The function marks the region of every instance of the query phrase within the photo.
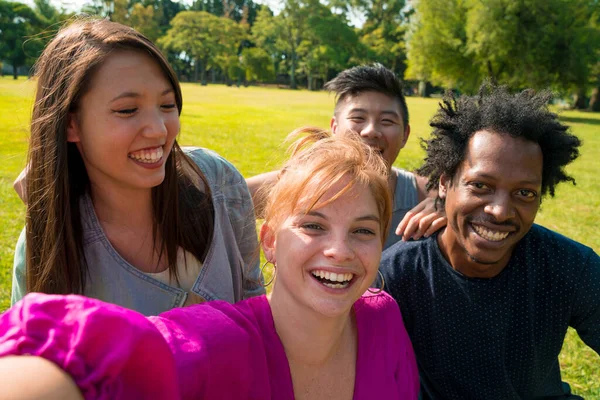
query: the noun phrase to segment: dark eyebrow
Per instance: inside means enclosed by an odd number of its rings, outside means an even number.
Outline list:
[[[539,180],[525,180],[519,181],[519,184],[526,184],[537,185],[541,185],[541,179]],[[485,174],[481,173],[483,174],[478,174],[477,177],[479,177],[491,180],[498,180],[495,177],[487,174]]]
[[[380,113],[383,114],[391,114],[395,116],[399,116],[399,114],[397,111],[393,110],[384,110]],[[361,112],[368,113],[369,111],[363,108],[358,108],[351,108],[349,112]]]
[[[124,92],[120,94],[111,100],[111,102],[124,98],[137,98],[142,97],[140,93],[128,91],[129,92]],[[172,92],[174,92],[174,88],[166,88],[160,95],[160,96],[164,96]]]
[[[356,221],[373,221],[379,223],[380,223],[380,218],[375,215],[370,214],[368,215],[367,215],[356,218]],[[315,216],[326,220],[328,219],[325,215],[317,211],[312,210],[305,214],[308,215]]]

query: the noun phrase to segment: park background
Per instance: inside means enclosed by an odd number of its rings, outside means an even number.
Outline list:
[[[428,122],[436,109],[440,93],[447,88],[459,93],[473,94],[484,79],[507,85],[513,90],[550,88],[556,95],[553,108],[584,142],[580,158],[566,169],[577,180],[577,185],[560,184],[555,199],[545,198],[537,222],[585,244],[600,252],[600,185],[597,178],[600,156],[600,0],[306,0],[263,1],[263,5],[249,0],[200,0],[184,3],[163,0],[77,0],[62,3],[51,0],[29,0],[25,3],[0,0],[0,71],[0,137],[0,312],[9,306],[14,245],[25,220],[25,208],[12,189],[12,182],[26,163],[27,144],[35,81],[28,79],[38,54],[64,22],[81,11],[133,26],[159,44],[183,82],[184,105],[179,143],[211,148],[227,158],[247,177],[278,167],[285,156],[284,137],[295,128],[307,125],[328,127],[334,103],[334,97],[320,90],[323,84],[345,68],[363,63],[380,62],[404,79],[412,131],[407,147],[401,153],[395,165],[410,170],[417,168],[424,157],[418,140],[429,136]],[[564,379],[570,382],[575,392],[589,399],[600,399],[600,358],[570,330],[560,358]]]

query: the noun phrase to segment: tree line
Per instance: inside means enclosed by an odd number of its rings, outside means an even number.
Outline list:
[[[80,12],[104,17],[133,27],[157,43],[165,53],[182,80],[198,82],[224,82],[228,84],[277,83],[296,88],[300,85],[316,90],[343,69],[363,63],[380,62],[405,79],[421,95],[427,96],[434,88],[448,88],[472,94],[485,78],[515,89],[530,87],[538,89],[549,87],[571,100],[574,107],[600,111],[600,0],[282,0],[280,9],[276,12],[251,0],[196,0],[189,4],[166,0],[91,0]],[[44,45],[72,14],[52,6],[48,0],[34,0],[33,7],[14,1],[0,0],[0,61],[11,66],[16,78],[18,67],[32,66]],[[353,26],[351,21],[361,21],[360,27]]]

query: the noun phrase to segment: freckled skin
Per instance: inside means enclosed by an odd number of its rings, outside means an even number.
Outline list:
[[[377,204],[369,189],[361,186],[356,186],[329,204],[314,209],[315,214],[307,214],[301,209],[286,219],[275,234],[274,241],[265,245],[265,253],[269,259],[277,264],[277,275],[271,295],[271,301],[286,305],[287,310],[305,310],[325,316],[342,316],[348,313],[356,300],[366,291],[376,278],[382,249],[380,226]],[[311,275],[311,270],[330,268],[332,273],[354,273],[354,279],[347,289],[334,294],[329,291]],[[344,181],[334,187],[323,196],[323,202],[338,192],[347,183]]]
[[[507,265],[513,250],[519,241],[531,228],[540,205],[543,159],[542,152],[538,144],[525,139],[483,130],[475,133],[470,139],[464,159],[454,177],[441,176],[439,187],[440,196],[445,199],[445,209],[448,220],[448,226],[438,237],[438,242],[445,257],[456,270],[470,277],[493,277],[500,273]],[[476,228],[491,232],[510,233],[504,240],[490,240],[477,233]]]

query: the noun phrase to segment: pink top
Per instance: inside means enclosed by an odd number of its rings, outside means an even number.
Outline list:
[[[142,398],[147,399],[294,399],[289,365],[281,342],[276,332],[269,304],[265,296],[252,298],[232,305],[221,300],[168,311],[157,317],[146,317],[134,311],[93,299],[73,295],[65,296],[30,294],[0,317],[0,356],[16,354],[31,354],[51,360],[71,375],[86,399]],[[417,399],[419,389],[418,372],[411,344],[402,322],[399,308],[392,298],[383,293],[378,295],[364,295],[354,304],[358,333],[358,350],[355,380],[354,399]]]

